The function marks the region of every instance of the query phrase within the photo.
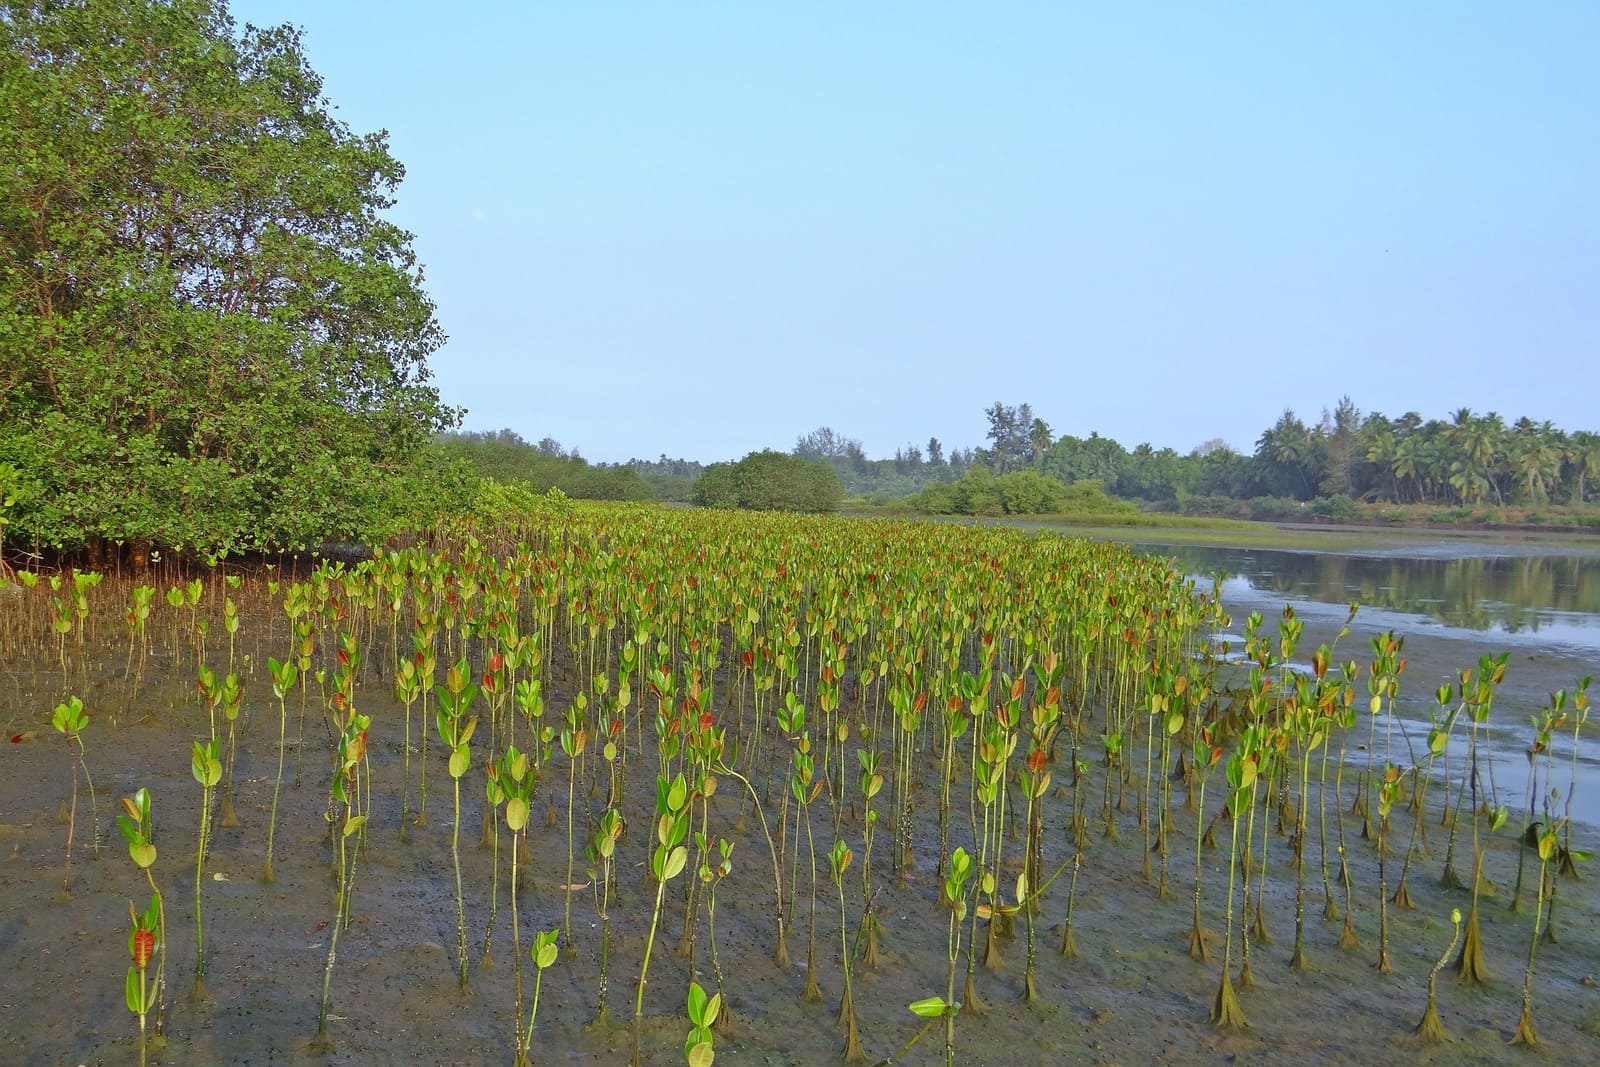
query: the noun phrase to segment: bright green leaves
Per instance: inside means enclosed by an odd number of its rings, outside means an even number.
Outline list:
[[[652,854],[651,870],[658,882],[666,882],[682,873],[687,863],[687,849],[682,843],[687,837],[690,826],[688,807],[689,789],[682,773],[670,780],[658,775],[656,835],[658,843]]]
[[[558,957],[559,951],[558,947],[559,929],[551,929],[537,934],[530,949],[530,956],[535,965],[541,972],[554,964]]]
[[[686,1039],[684,1049],[688,1067],[710,1067],[714,1060],[712,1027],[720,1013],[721,1003],[721,994],[708,996],[699,983],[691,981],[686,1000],[686,1008],[691,1024],[691,1029]]]
[[[965,918],[967,910],[966,888],[973,875],[973,858],[964,848],[957,846],[951,853],[947,866],[943,889],[945,904],[954,911],[958,922]]]
[[[152,829],[151,800],[147,789],[141,788],[130,798],[124,797],[121,802],[123,813],[117,816],[117,822],[120,830],[129,843],[129,856],[140,869],[150,869],[156,858],[156,849],[151,840]]]
[[[89,720],[80,697],[72,696],[67,701],[56,706],[52,718],[52,726],[69,740],[77,739],[77,735],[88,725]]]
[[[202,742],[197,740],[193,742],[191,757],[191,772],[196,781],[207,789],[215,787],[221,779],[222,765],[219,754],[219,741]]]
[[[297,683],[299,673],[294,660],[286,660],[280,663],[277,659],[268,656],[268,665],[274,695],[280,702],[284,700]],[[410,661],[406,660],[403,665],[410,666]]]
[[[434,687],[439,706],[436,715],[436,727],[441,740],[450,750],[448,769],[452,778],[458,780],[466,774],[471,764],[469,741],[477,729],[478,717],[467,714],[480,690],[470,679],[470,666],[464,657],[447,669],[445,683]]]

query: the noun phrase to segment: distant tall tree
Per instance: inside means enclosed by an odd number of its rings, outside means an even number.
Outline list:
[[[1568,461],[1574,483],[1572,502],[1580,505],[1585,502],[1588,480],[1600,477],[1600,435],[1586,431],[1578,431],[1571,436]]]
[[[926,462],[931,466],[943,466],[945,461],[943,447],[938,438],[931,436],[928,441],[926,448]]]
[[[1320,438],[1289,409],[1285,409],[1278,421],[1258,438],[1256,457],[1275,474],[1278,492],[1294,495],[1302,499],[1311,499],[1318,485],[1324,457]]]
[[[1044,455],[1052,445],[1054,439],[1051,428],[1045,420],[1036,417],[1032,421],[1029,430],[1029,440],[1031,457],[1035,462]]]
[[[1325,415],[1324,430],[1326,465],[1320,488],[1325,494],[1353,496],[1356,491],[1356,465],[1360,457],[1357,451],[1359,433],[1361,425],[1361,413],[1349,396],[1345,395],[1339,401],[1330,419]]]
[[[991,443],[989,454],[995,473],[1000,474],[1026,466],[1030,463],[1033,455],[1033,443],[1030,435],[1033,429],[1034,417],[1031,407],[1027,402],[1013,408],[998,401],[983,411],[990,425],[986,437]]]

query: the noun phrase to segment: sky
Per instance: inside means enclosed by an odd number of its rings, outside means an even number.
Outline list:
[[[445,402],[466,408],[463,428],[553,437],[595,462],[644,458],[735,459],[828,425],[879,458],[935,435],[949,448],[984,444],[987,405],[1028,403],[1056,432],[1188,450],[1217,437],[1245,453],[1287,407],[1313,422],[1347,393],[1362,411],[1446,418],[1460,406],[1595,430],[1600,338],[1600,63],[1600,3],[1236,3],[489,3],[234,0],[238,23],[295,23],[337,115],[358,133],[384,129],[407,174],[390,217],[411,231],[448,341],[430,360]]]

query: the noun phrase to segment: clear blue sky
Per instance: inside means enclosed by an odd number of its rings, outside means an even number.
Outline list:
[[[1287,406],[1311,422],[1348,392],[1362,410],[1444,417],[1460,405],[1595,430],[1600,370],[1600,4],[1592,3],[726,3],[374,3],[249,0],[232,4],[238,22],[296,23],[339,116],[360,132],[386,128],[408,175],[393,216],[413,232],[449,343],[432,360],[445,399],[468,409],[465,427],[555,437],[595,461],[667,455],[729,460],[828,424],[879,457],[935,434],[949,447],[983,443],[986,404],[1028,402],[1056,431],[1187,450],[1216,436],[1245,452]]]

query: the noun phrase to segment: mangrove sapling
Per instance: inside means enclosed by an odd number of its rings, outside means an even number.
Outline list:
[[[608,1006],[609,956],[611,923],[610,910],[616,845],[622,833],[623,825],[619,808],[609,808],[601,815],[592,848],[591,862],[599,868],[594,879],[598,887],[597,909],[601,922],[600,966],[597,1010],[591,1025],[601,1027],[609,1025],[610,1019]],[[713,954],[715,960],[715,945],[713,940]]]
[[[1211,727],[1203,727],[1192,748],[1191,773],[1198,793],[1196,802],[1195,877],[1192,923],[1188,938],[1188,951],[1191,958],[1206,963],[1209,957],[1206,935],[1201,923],[1201,904],[1203,884],[1203,864],[1205,807],[1204,802],[1207,782],[1212,769],[1221,758],[1223,751],[1222,746],[1213,744]],[[1063,944],[1068,943],[1064,934]]]
[[[203,870],[211,835],[211,809],[213,790],[221,779],[222,769],[217,740],[206,742],[194,741],[191,753],[191,773],[202,789],[195,872],[195,899],[196,963],[192,996],[196,1000],[205,998],[205,964],[202,907]]]
[[[1063,925],[1062,936],[1058,951],[1061,956],[1070,959],[1078,957],[1078,951],[1073,930],[1073,920],[1078,879],[1083,855],[1082,851],[1074,853],[1071,859],[1072,875],[1069,886],[1066,915]],[[1042,894],[1044,886],[1037,892]],[[1200,958],[1204,958],[1202,940],[1202,954]]]
[[[1030,751],[1022,775],[1022,783],[1027,799],[1028,842],[1025,863],[1017,882],[1017,903],[1023,910],[1026,933],[1026,959],[1023,983],[1022,999],[1031,1004],[1037,1000],[1037,992],[1035,986],[1035,915],[1038,909],[1036,895],[1029,892],[1030,885],[1036,885],[1042,874],[1036,862],[1039,846],[1038,809],[1050,784],[1051,774],[1046,768],[1047,745],[1039,745]]]
[[[651,871],[657,886],[651,921],[644,949],[634,1008],[632,1066],[639,1067],[644,995],[649,965],[667,883],[683,871],[687,863],[687,848],[683,843],[689,831],[689,788],[681,772],[670,781],[663,775],[657,775],[656,804],[656,845],[651,856]]]
[[[228,747],[221,801],[219,825],[224,828],[235,828],[240,825],[234,804],[234,770],[237,747],[237,722],[243,701],[243,690],[239,677],[230,671],[221,681],[220,702],[228,728]]]
[[[1375,966],[1379,973],[1387,975],[1393,972],[1389,954],[1389,934],[1387,884],[1386,880],[1387,860],[1386,838],[1389,815],[1401,789],[1402,774],[1397,766],[1386,760],[1377,797],[1379,820],[1377,825],[1379,877],[1379,953]]]
[[[420,701],[419,803],[413,825],[424,829],[428,824],[426,810],[429,731],[427,731],[429,694],[435,687],[434,679],[437,667],[437,643],[438,623],[436,615],[418,612],[417,631],[413,636],[414,652],[413,660],[418,667],[421,688]]]
[[[152,930],[156,936],[150,954],[161,953],[153,983],[147,987],[142,983],[150,957],[141,966],[140,1022],[141,1026],[141,1058],[145,1045],[145,1015],[153,1011],[155,1039],[158,1047],[164,1042],[165,969],[167,941],[163,898],[153,879],[152,868],[158,853],[152,841],[153,827],[150,796],[147,789],[141,787],[133,796],[122,800],[123,813],[117,817],[118,826],[127,840],[130,859],[144,872],[151,892],[151,903],[147,913],[153,909],[156,921]]]
[[[1416,788],[1413,800],[1414,818],[1400,877],[1391,901],[1398,907],[1410,910],[1415,906],[1409,892],[1408,883],[1409,871],[1415,858],[1426,849],[1422,827],[1425,822],[1425,800],[1432,782],[1434,765],[1447,754],[1449,735],[1455,716],[1449,713],[1442,721],[1435,712],[1429,728],[1426,774],[1413,776]],[[1443,684],[1436,693],[1438,708],[1443,710],[1449,703],[1450,687]]]
[[[1530,723],[1534,731],[1534,741],[1525,752],[1529,768],[1526,790],[1528,804],[1519,833],[1519,841],[1537,840],[1537,829],[1530,835],[1530,826],[1534,821],[1537,799],[1537,759],[1540,754],[1548,752],[1553,732],[1564,707],[1566,695],[1564,690],[1552,694],[1550,704],[1537,715],[1530,717]],[[1519,912],[1526,855],[1526,849],[1519,849],[1517,873],[1509,910]]]
[[[329,820],[337,825],[337,852],[338,874],[335,916],[329,927],[329,941],[325,964],[317,1028],[312,1044],[315,1049],[328,1052],[333,1046],[327,1027],[331,989],[331,977],[335,963],[340,932],[349,922],[351,896],[353,889],[355,857],[350,854],[349,838],[361,830],[369,816],[358,813],[357,792],[359,769],[366,755],[370,717],[356,713],[352,709],[336,750],[335,767],[330,788]]]
[[[1565,799],[1565,813],[1564,846],[1561,855],[1560,872],[1563,876],[1575,879],[1580,876],[1575,863],[1585,855],[1573,848],[1571,837],[1573,821],[1572,808],[1576,785],[1579,749],[1582,730],[1588,720],[1591,704],[1588,692],[1592,680],[1591,676],[1582,676],[1577,682],[1572,700],[1573,742],[1571,757],[1569,785]]]
[[[535,987],[526,1030],[518,1044],[516,1059],[516,1067],[531,1067],[530,1051],[535,1026],[544,970],[555,963],[559,955],[556,943],[559,937],[559,930],[554,929],[538,933],[530,950],[530,954],[536,966]]]
[[[960,953],[961,929],[969,904],[967,889],[973,874],[972,857],[959,845],[951,854],[946,870],[943,887],[943,897],[951,913],[947,937],[947,992],[938,1010],[945,1020],[945,1057],[947,1067],[954,1067],[954,1037],[955,1017],[961,1009],[961,1003],[955,999],[955,984]],[[922,1017],[931,1018],[929,1001],[920,1001],[912,1005],[912,1010]]]
[[[578,804],[578,763],[589,740],[589,732],[584,726],[584,713],[590,698],[580,692],[566,712],[566,725],[562,727],[562,751],[566,756],[566,884],[562,889],[562,941],[570,958],[579,954],[573,943],[573,814]],[[594,681],[599,681],[606,676],[601,675]]]
[[[1535,897],[1535,913],[1522,991],[1519,1021],[1511,1043],[1537,1047],[1540,1043],[1534,1025],[1531,1003],[1531,985],[1537,949],[1540,939],[1544,905],[1552,875],[1551,864],[1556,860],[1560,842],[1561,823],[1542,826],[1538,835],[1538,850],[1540,859],[1538,888]]]
[[[806,969],[807,975],[802,994],[802,1000],[819,1002],[821,994],[816,977],[815,943],[816,939],[816,864],[810,805],[820,794],[825,783],[815,776],[809,730],[801,733],[792,756],[793,770],[790,780],[790,790],[797,802],[798,818],[804,822],[809,853],[810,885],[810,906]]]
[[[446,670],[446,684],[434,687],[439,707],[436,724],[441,741],[450,751],[448,766],[454,789],[454,811],[451,846],[456,888],[458,927],[458,956],[460,989],[464,993],[469,990],[467,941],[459,847],[461,807],[460,800],[460,782],[471,766],[470,740],[477,727],[477,716],[467,714],[477,695],[477,686],[469,681],[469,669],[466,659],[462,658]]]
[[[399,839],[403,842],[407,839],[407,828],[411,820],[409,804],[409,770],[410,766],[412,709],[425,690],[425,684],[415,658],[400,658],[397,663],[395,677],[395,697],[405,708],[402,741],[403,767],[402,786],[402,809],[398,832]]]
[[[783,917],[781,867],[778,852],[772,838],[759,798],[753,785],[746,777],[719,759],[716,768],[717,773],[731,777],[743,784],[750,798],[768,845],[774,872],[774,884],[775,904],[773,911],[777,925],[776,942],[773,955],[774,963],[783,970],[789,967],[789,955],[786,933],[787,929]]]
[[[495,803],[494,786],[506,804],[505,821],[511,836],[511,867],[509,889],[513,945],[515,1008],[513,1038],[517,1038],[521,1032],[523,1000],[521,950],[518,900],[521,874],[519,863],[521,858],[520,845],[525,839],[531,804],[532,781],[527,758],[513,743],[506,748],[498,764],[487,764],[486,771],[492,784],[488,800]]]
[[[484,762],[485,772],[485,808],[493,811],[494,833],[491,859],[492,877],[490,910],[485,930],[479,964],[480,969],[492,968],[492,940],[496,922],[496,910],[498,891],[498,850],[500,807],[510,797],[505,787],[508,783],[502,781],[501,769],[497,761],[486,754]],[[519,960],[517,965],[520,970],[520,944],[516,944],[513,955]],[[515,863],[513,862],[513,883],[511,891],[515,896]],[[513,849],[515,846],[515,835],[513,835]]]
[[[94,854],[98,858],[99,835],[97,801],[92,780],[85,760],[82,733],[90,722],[80,697],[71,696],[67,701],[56,706],[52,718],[52,725],[65,739],[69,747],[76,744],[76,758],[72,763],[72,778],[70,800],[67,811],[68,824],[63,892],[70,895],[70,885],[79,769],[89,785],[93,815],[93,840]]]
[[[1481,984],[1488,980],[1489,973],[1483,950],[1478,909],[1480,896],[1487,884],[1483,872],[1484,848],[1479,828],[1478,771],[1479,735],[1486,732],[1496,686],[1503,680],[1509,652],[1496,657],[1480,656],[1478,673],[1469,695],[1467,689],[1471,676],[1469,671],[1462,672],[1462,691],[1471,722],[1469,733],[1469,778],[1472,794],[1472,821],[1474,858],[1470,905],[1464,930],[1461,952],[1456,964],[1459,976],[1465,981]],[[1497,831],[1508,818],[1507,808],[1500,806],[1489,814],[1489,832]]]
[[[726,1032],[731,1024],[732,1012],[728,1005],[726,985],[719,957],[715,922],[717,891],[721,883],[731,872],[731,854],[733,842],[719,838],[716,844],[719,858],[716,866],[703,865],[699,876],[707,888],[707,906],[708,932],[713,971],[717,986],[724,1008],[713,1024],[720,1032]]]
[[[719,1018],[722,1002],[721,993],[708,996],[698,982],[691,981],[686,1001],[686,1009],[691,1025],[684,1047],[688,1067],[711,1067],[714,1060],[713,1031]]]
[[[276,821],[285,757],[286,729],[286,699],[288,692],[294,688],[298,677],[298,672],[294,660],[279,661],[269,656],[268,663],[273,690],[280,707],[280,730],[278,742],[278,765],[269,820],[269,829],[263,879],[268,884],[276,879],[273,865]]]
[[[158,993],[156,984],[148,979],[148,967],[160,944],[158,933],[161,923],[161,900],[158,895],[152,897],[144,912],[135,911],[133,904],[129,901],[130,927],[128,947],[132,962],[125,980],[125,1002],[128,1009],[138,1017],[140,1061],[141,1067],[147,1062],[147,1018],[157,1001]]]
[[[860,1042],[857,1014],[854,1007],[852,977],[852,955],[850,950],[845,905],[844,876],[853,859],[853,852],[843,839],[836,839],[829,857],[833,879],[838,891],[841,924],[840,933],[842,966],[844,973],[844,990],[837,1013],[837,1021],[846,1028],[846,1040],[840,1057],[847,1063],[865,1062],[866,1057]]]
[[[1249,1025],[1234,991],[1230,971],[1232,943],[1235,881],[1238,864],[1238,833],[1240,820],[1237,813],[1253,802],[1258,765],[1256,752],[1252,748],[1252,734],[1247,731],[1239,749],[1230,755],[1226,768],[1226,776],[1230,789],[1227,809],[1232,813],[1228,888],[1225,911],[1224,954],[1219,985],[1211,1010],[1211,1020],[1219,1029],[1241,1029]]]
[[[963,1012],[974,1015],[983,1014],[988,1008],[978,995],[975,985],[977,926],[981,911],[988,910],[989,935],[986,941],[985,966],[999,967],[999,957],[993,934],[995,914],[997,883],[994,871],[990,868],[989,849],[992,837],[993,810],[999,798],[1000,780],[1004,773],[1004,729],[992,720],[975,727],[974,760],[971,770],[973,796],[982,809],[981,833],[976,836],[979,846],[978,867],[978,890],[989,899],[988,909],[973,908],[963,999]]]
[[[1449,1039],[1436,1008],[1436,994],[1437,976],[1446,965],[1461,935],[1462,917],[1460,908],[1453,908],[1451,914],[1453,928],[1452,937],[1443,954],[1429,972],[1426,1009],[1421,1019],[1413,1030],[1413,1034],[1419,1041],[1430,1044],[1443,1042]]]
[[[871,879],[871,862],[875,830],[879,815],[872,802],[882,789],[884,778],[878,771],[879,754],[864,746],[856,751],[858,763],[861,769],[859,783],[863,806],[863,845],[862,882],[863,908],[858,937],[863,946],[862,963],[869,968],[876,969],[880,961],[879,924],[873,904],[875,894]]]

